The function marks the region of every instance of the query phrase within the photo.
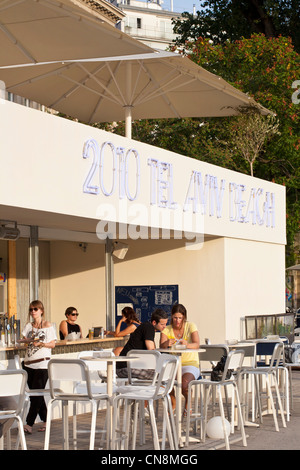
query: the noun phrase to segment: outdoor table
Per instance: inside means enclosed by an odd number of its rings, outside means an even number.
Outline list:
[[[109,398],[108,403],[109,408],[107,411],[109,414],[109,418],[107,421],[107,448],[109,449],[111,448],[112,434],[112,428],[111,424],[113,421],[113,408],[112,404],[113,394],[113,364],[117,362],[130,362],[139,358],[132,356],[116,356],[102,357],[89,356],[80,358],[84,361],[107,362],[107,394]]]
[[[157,349],[162,353],[167,353],[174,354],[180,356],[180,358],[177,372],[176,389],[177,393],[176,394],[176,413],[175,422],[178,435],[178,444],[179,448],[184,446],[182,435],[182,405],[181,401],[182,401],[181,395],[182,389],[182,367],[181,358],[182,354],[189,352],[203,352],[203,349],[192,349],[186,348],[184,349],[162,348]]]

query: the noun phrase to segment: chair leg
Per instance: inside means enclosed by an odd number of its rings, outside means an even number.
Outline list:
[[[22,450],[27,450],[27,446],[25,436],[23,425],[22,418],[18,416],[17,418],[18,422],[18,429],[20,438],[21,446]]]
[[[68,401],[62,401],[62,411],[63,431],[63,449],[65,450],[69,450],[69,435],[68,416]]]
[[[284,412],[281,400],[280,393],[278,385],[275,374],[274,377],[274,381],[275,389],[277,397],[277,399],[281,416],[282,420],[283,427],[286,427],[286,423],[284,415]]]
[[[243,446],[247,447],[247,441],[245,432],[244,427],[244,421],[243,416],[240,399],[239,394],[239,392],[237,387],[234,383],[234,392],[236,397],[237,407],[238,412],[239,426],[241,431]]]
[[[164,451],[165,447],[165,438],[166,432],[167,432],[170,449],[170,450],[174,450],[175,448],[174,440],[173,435],[173,430],[171,426],[169,417],[168,412],[168,402],[167,397],[164,397],[162,401],[163,401],[163,426],[164,430],[162,444],[162,448]]]
[[[279,428],[277,419],[275,407],[270,384],[269,378],[270,377],[266,376],[266,383],[267,387],[268,397],[270,400],[273,417],[276,431],[279,432]]]
[[[149,400],[149,412],[151,425],[153,438],[154,450],[160,450],[159,441],[157,430],[155,415],[154,411],[153,402],[152,400]]]
[[[73,403],[73,416],[72,420],[73,438],[73,449],[76,450],[77,450],[77,403],[75,400]]]
[[[137,400],[134,404],[134,414],[133,425],[132,444],[132,450],[135,450],[136,445],[137,429],[139,418],[139,407],[140,409],[140,413],[143,413],[142,407],[144,402],[140,403]],[[143,423],[140,423],[142,427],[143,427]]]
[[[187,414],[186,423],[186,434],[185,445],[188,446],[189,444],[190,423],[190,419],[191,417],[189,411]],[[187,410],[189,410],[191,409],[192,393],[192,388],[189,383],[188,390],[188,397],[187,406]]]
[[[215,387],[217,388],[218,397],[220,413],[222,421],[223,431],[225,442],[226,450],[230,450],[230,448],[228,436],[226,431],[225,416],[224,410],[223,403],[221,388],[220,386]]]
[[[204,388],[204,417],[203,436],[203,442],[207,441],[206,440],[206,430],[207,420],[208,400],[210,394],[211,388],[210,384],[209,386],[205,385]],[[212,398],[213,400],[213,397]]]
[[[256,398],[257,405],[259,418],[261,423],[263,422],[262,413],[261,399],[260,392],[260,387],[259,383],[260,381],[258,376],[256,375],[254,375],[255,390]],[[256,414],[256,411],[255,412]]]
[[[52,408],[53,400],[50,400],[48,404],[47,411],[46,432],[45,430],[44,450],[49,450],[50,434],[51,423],[52,415]]]
[[[117,417],[118,413],[118,409],[119,403],[118,405],[119,400],[115,399],[113,401],[113,417],[112,436],[112,441],[111,446],[112,450],[116,450],[117,431],[118,423]]]
[[[94,450],[95,436],[96,426],[96,422],[98,406],[98,402],[94,401],[92,401],[92,413],[91,426],[90,439],[89,450]]]
[[[179,446],[179,441],[177,433],[177,429],[176,426],[173,412],[172,407],[171,399],[169,395],[167,395],[166,400],[167,398],[168,410],[170,418],[171,427],[173,435],[174,442],[174,446],[175,450],[178,450]]]

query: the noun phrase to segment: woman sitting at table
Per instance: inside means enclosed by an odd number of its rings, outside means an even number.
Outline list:
[[[110,335],[119,338],[129,335],[134,332],[141,323],[138,318],[136,313],[132,307],[127,306],[122,309],[122,316],[117,326],[115,331],[104,331],[105,335]],[[124,346],[116,347],[113,351],[115,355],[119,355]]]
[[[196,325],[192,322],[187,322],[187,312],[185,307],[181,304],[176,304],[172,306],[171,315],[171,323],[161,332],[160,347],[163,348],[169,348],[176,344],[185,345],[187,349],[198,349],[200,341],[198,331]],[[186,416],[187,412],[188,386],[190,381],[198,379],[200,373],[198,352],[186,352],[181,355],[182,371],[182,393],[185,399],[184,415]],[[173,409],[175,409],[176,402],[174,392],[172,392],[171,397]]]
[[[63,320],[60,324],[59,329],[60,339],[62,340],[70,338],[72,338],[67,336],[75,333],[78,338],[82,338],[82,331],[80,325],[76,324],[77,319],[79,315],[79,314],[76,308],[72,307],[68,307],[65,312],[66,320]]]

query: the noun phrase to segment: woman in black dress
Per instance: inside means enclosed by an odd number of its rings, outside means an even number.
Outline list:
[[[62,340],[66,339],[69,334],[74,333],[78,333],[80,334],[80,338],[82,338],[82,331],[80,325],[76,324],[77,319],[79,314],[78,313],[76,308],[72,307],[68,307],[65,312],[66,320],[63,320],[60,324],[59,328],[60,338]]]

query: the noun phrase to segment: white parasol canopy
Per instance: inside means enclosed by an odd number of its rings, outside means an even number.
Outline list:
[[[131,119],[199,117],[219,117],[237,114],[236,107],[248,105],[256,105],[262,114],[269,114],[268,110],[259,105],[244,93],[238,90],[221,78],[205,70],[186,57],[171,52],[157,51],[152,53],[116,57],[46,63],[9,68],[0,67],[0,79],[5,82],[7,90],[24,97],[28,98],[87,123],[120,121],[126,119],[126,136],[131,137]]]
[[[293,271],[297,271],[299,270],[300,272],[300,264],[296,265],[294,265],[290,267],[286,268],[286,270]]]
[[[103,22],[99,14],[85,6],[77,0],[0,0],[0,65],[2,66],[60,60],[97,57],[108,57],[118,55],[152,52],[151,48],[127,35],[108,23]]]

